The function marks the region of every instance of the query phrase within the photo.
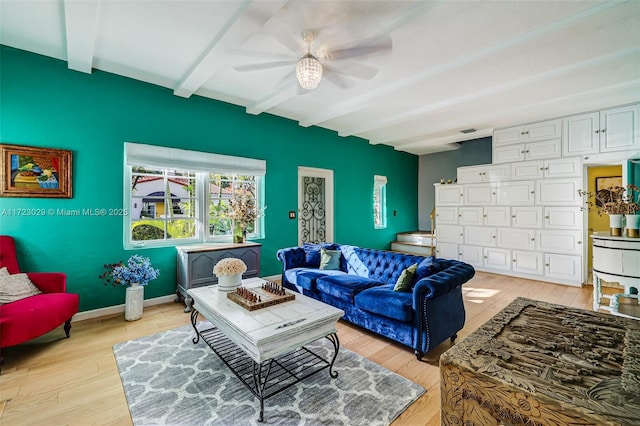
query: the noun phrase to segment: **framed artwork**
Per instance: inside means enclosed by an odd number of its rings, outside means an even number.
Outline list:
[[[609,176],[607,177],[596,177],[595,181],[596,199],[596,205],[599,207],[603,207],[604,205],[602,200],[610,200],[611,196],[610,192],[607,188],[622,187],[622,176]]]
[[[57,198],[72,198],[72,152],[68,150],[41,148],[17,145],[0,144],[0,151],[1,155],[0,162],[0,197],[34,197]]]

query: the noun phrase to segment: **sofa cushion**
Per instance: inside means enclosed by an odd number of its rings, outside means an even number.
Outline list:
[[[0,305],[13,302],[32,296],[37,295],[42,293],[30,280],[26,273],[18,273],[20,274],[6,275],[0,275]]]
[[[355,296],[355,306],[362,310],[375,314],[405,322],[412,322],[414,312],[412,307],[413,299],[413,294],[410,292],[402,292],[394,291],[394,285],[386,285],[378,287],[370,288],[361,292]]]
[[[317,268],[293,268],[285,271],[285,277],[291,284],[296,285],[300,284],[298,281],[300,275],[307,273],[314,273],[320,276],[335,275],[344,275],[345,273],[341,271],[331,270],[325,270],[321,271]]]
[[[434,257],[427,257],[421,261],[417,268],[416,273],[414,279],[414,284],[421,279],[439,272],[444,269],[438,260]]]
[[[318,277],[316,281],[316,290],[325,293],[335,298],[343,300],[353,304],[355,295],[364,290],[372,287],[384,285],[382,282],[363,277],[347,274],[341,275],[333,275],[321,277]]]
[[[329,243],[304,243],[303,247],[305,254],[305,262],[304,266],[310,268],[317,268],[320,266],[321,258],[321,249],[324,248],[330,250],[335,250],[339,247],[335,244]]]
[[[340,270],[340,259],[341,253],[337,250],[329,250],[321,247],[321,258],[320,265],[319,269],[324,270]]]
[[[305,271],[297,273],[297,285],[302,288],[311,291],[316,291],[316,284],[317,278],[322,277],[327,275],[323,272]]]
[[[414,278],[415,274],[418,264],[414,264],[404,269],[395,284],[393,291],[404,291],[406,292],[411,291],[412,286],[414,283]]]

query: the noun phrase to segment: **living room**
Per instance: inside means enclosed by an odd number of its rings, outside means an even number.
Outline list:
[[[178,96],[159,77],[150,75],[146,81],[128,77],[127,68],[96,62],[90,72],[79,72],[57,56],[18,47],[3,29],[0,88],[1,99],[0,140],[4,144],[71,150],[73,164],[70,176],[71,198],[0,197],[0,234],[15,237],[22,271],[59,271],[67,274],[67,292],[79,294],[80,306],[68,341],[60,329],[29,344],[3,351],[0,417],[9,424],[24,423],[32,414],[35,423],[51,419],[52,424],[131,423],[111,347],[118,343],[189,324],[183,305],[175,303],[177,262],[175,245],[127,250],[126,217],[118,213],[125,203],[124,172],[125,142],[265,161],[263,237],[248,239],[261,245],[260,276],[279,277],[282,267],[275,254],[280,249],[299,245],[298,167],[332,170],[334,182],[334,233],[328,240],[387,251],[399,232],[430,229],[429,214],[435,204],[433,184],[443,179],[456,179],[456,167],[491,163],[491,130],[445,140],[447,152],[415,154],[407,141],[404,149],[381,143],[371,145],[364,137],[339,135],[335,130],[318,126],[302,127],[297,121],[270,111],[257,115],[247,113],[247,106],[196,95],[187,98]],[[339,334],[343,346],[421,384],[429,390],[415,406],[396,421],[400,424],[439,424],[438,355],[450,347],[447,342],[426,357],[428,362],[419,363],[410,349],[391,343],[355,326],[339,322]],[[480,272],[464,288],[468,320],[459,337],[463,339],[519,295],[591,310],[591,286],[571,287],[489,273]],[[499,126],[505,127],[630,104],[639,100],[638,71],[631,66],[638,55],[637,30],[628,31],[631,47],[618,54],[628,66],[614,69],[632,76],[631,82],[606,83],[612,98],[596,100],[608,90],[598,91],[581,104],[579,95],[564,102],[549,94],[549,102],[561,104],[559,112],[544,114],[523,108],[518,119]],[[106,264],[121,261],[136,253],[148,256],[161,275],[145,288],[146,309],[141,321],[126,323],[123,318],[125,286],[105,286],[99,278]],[[375,176],[386,176],[386,227],[375,228],[372,194]],[[623,2],[629,20],[638,19],[638,8]],[[9,213],[24,210],[46,212],[42,215],[25,216]],[[111,215],[82,215],[95,209],[115,212]],[[470,105],[458,115],[469,115],[477,105]],[[460,128],[483,125],[480,119]],[[237,73],[251,81],[256,75]],[[1,1],[4,13],[10,2]],[[79,215],[62,213],[78,211]]]

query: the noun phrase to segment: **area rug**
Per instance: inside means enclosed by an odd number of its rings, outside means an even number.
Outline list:
[[[340,348],[334,367],[339,376],[333,380],[326,369],[265,400],[264,422],[258,422],[260,405],[258,400],[203,341],[193,345],[194,330],[190,325],[114,345],[114,353],[134,425],[332,425],[388,425],[421,395],[425,392],[424,388],[344,348]],[[321,339],[306,346],[326,358],[333,353],[333,345],[326,339]]]

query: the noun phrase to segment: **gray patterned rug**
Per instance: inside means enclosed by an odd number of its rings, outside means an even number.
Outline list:
[[[331,380],[328,370],[324,370],[265,400],[264,422],[257,422],[260,404],[258,400],[201,339],[198,344],[191,343],[194,333],[192,326],[187,326],[114,345],[114,352],[132,418],[135,425],[323,425],[388,425],[421,395],[425,392],[424,388],[344,348],[340,349],[334,368],[339,374],[337,378]],[[319,354],[328,358],[334,348],[326,338],[306,346]]]

